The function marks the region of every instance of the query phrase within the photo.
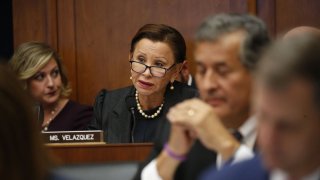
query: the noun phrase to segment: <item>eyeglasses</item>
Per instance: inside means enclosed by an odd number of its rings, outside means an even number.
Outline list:
[[[131,60],[132,61],[129,61],[131,65],[131,69],[135,72],[139,73],[143,73],[147,70],[145,69],[149,69],[152,76],[157,77],[164,77],[167,71],[168,71],[176,64],[174,64],[168,68],[166,68],[155,66],[149,66],[139,62]]]

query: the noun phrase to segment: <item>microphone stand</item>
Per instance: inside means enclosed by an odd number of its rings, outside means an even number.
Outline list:
[[[136,119],[134,109],[134,107],[131,107],[130,110],[133,117],[133,121],[131,123],[131,133],[130,131],[131,137],[131,142],[134,143],[134,132]]]

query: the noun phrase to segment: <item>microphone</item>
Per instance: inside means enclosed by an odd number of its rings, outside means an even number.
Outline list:
[[[134,133],[135,125],[136,121],[135,112],[136,105],[135,96],[127,96],[125,99],[125,100],[127,107],[130,111],[133,118],[131,119],[130,128],[131,143],[134,143]]]

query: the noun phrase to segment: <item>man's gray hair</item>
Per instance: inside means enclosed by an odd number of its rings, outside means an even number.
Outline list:
[[[244,66],[250,70],[254,69],[258,61],[263,50],[269,44],[270,40],[266,27],[262,20],[254,16],[246,14],[219,14],[208,18],[201,24],[196,33],[195,39],[197,42],[208,41],[214,41],[218,40],[221,36],[238,31],[244,31],[246,34],[245,40],[241,43],[240,57],[241,61]]]

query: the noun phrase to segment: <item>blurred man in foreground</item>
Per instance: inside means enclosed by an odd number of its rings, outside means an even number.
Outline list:
[[[264,57],[258,69],[256,95],[257,99],[256,103],[258,119],[258,141],[262,156],[258,156],[252,160],[238,164],[232,167],[223,170],[217,173],[213,171],[205,175],[205,179],[217,179],[221,180],[226,179],[230,180],[234,179],[275,180],[294,180],[298,179],[309,180],[320,180],[320,71],[320,38],[319,34],[309,32],[293,36],[275,44]]]

